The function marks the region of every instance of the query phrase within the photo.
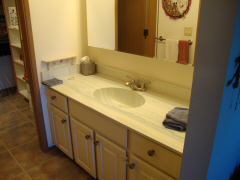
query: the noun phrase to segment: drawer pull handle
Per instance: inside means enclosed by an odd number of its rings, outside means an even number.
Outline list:
[[[132,169],[136,166],[135,165],[133,162],[133,164],[129,164],[129,168]]]
[[[148,153],[149,156],[153,156],[155,152],[155,150],[149,150]]]
[[[63,125],[66,121],[67,120],[65,120],[60,121],[62,122]]]
[[[86,139],[88,140],[91,136],[90,135],[86,135],[85,138]]]
[[[99,142],[100,141],[94,141],[94,145],[96,146]]]
[[[52,101],[53,100],[56,99],[56,96],[51,96]]]

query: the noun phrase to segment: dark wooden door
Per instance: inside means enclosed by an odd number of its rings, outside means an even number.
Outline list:
[[[156,21],[156,14],[157,0],[118,0],[118,10],[117,17],[118,15],[117,22],[118,22],[117,29],[118,35],[117,42],[118,42],[117,46],[117,50],[120,51],[144,56],[153,57],[155,50],[155,43]],[[147,27],[149,35],[147,37],[145,42],[144,30]],[[147,11],[145,10],[147,5]],[[145,48],[145,44],[146,42],[146,50]],[[145,20],[147,16],[147,21]]]

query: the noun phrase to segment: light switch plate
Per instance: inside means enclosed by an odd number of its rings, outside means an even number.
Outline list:
[[[192,31],[193,27],[185,27],[184,30],[184,35],[187,36],[192,36]]]

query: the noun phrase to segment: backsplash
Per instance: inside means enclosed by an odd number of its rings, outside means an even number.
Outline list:
[[[181,87],[167,83],[153,79],[148,78],[143,76],[138,75],[123,71],[108,67],[104,65],[98,64],[96,64],[97,72],[98,73],[111,77],[115,79],[122,80],[120,81],[126,82],[130,80],[130,79],[126,77],[128,75],[132,77],[135,81],[139,81],[139,83],[149,81],[151,81],[151,84],[148,84],[146,85],[147,89],[155,92],[181,100],[186,102],[190,102],[191,90],[192,89],[189,89]]]
[[[139,83],[147,81],[151,81],[151,84],[146,84],[147,90],[153,91],[167,96],[169,96],[186,102],[190,102],[191,89],[189,89],[181,87],[167,83],[160,81],[159,81],[142,76],[123,71],[119,70],[99,64],[96,64],[96,70],[98,74],[101,74],[119,80],[124,82],[122,83],[129,81],[129,79],[125,76],[129,75],[130,76],[137,81],[139,81]],[[41,72],[41,79],[42,81],[47,80],[54,78],[61,78],[75,74],[80,73],[80,64],[74,64],[76,65],[72,65],[65,67],[59,68]]]
[[[73,65],[67,66],[55,69],[52,69],[47,71],[41,72],[41,81],[50,80],[48,79],[57,78],[61,78],[72,75],[78,73],[80,73],[80,64],[75,64]]]

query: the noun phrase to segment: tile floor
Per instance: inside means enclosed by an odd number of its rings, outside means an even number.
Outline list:
[[[18,180],[66,180],[92,180],[94,179],[79,166],[65,155],[57,148],[53,149],[51,152],[45,153],[42,152],[39,147],[37,134],[35,124],[34,114],[29,109],[29,105],[20,94],[14,94],[4,98],[0,96],[0,180],[7,180],[11,179]]]

